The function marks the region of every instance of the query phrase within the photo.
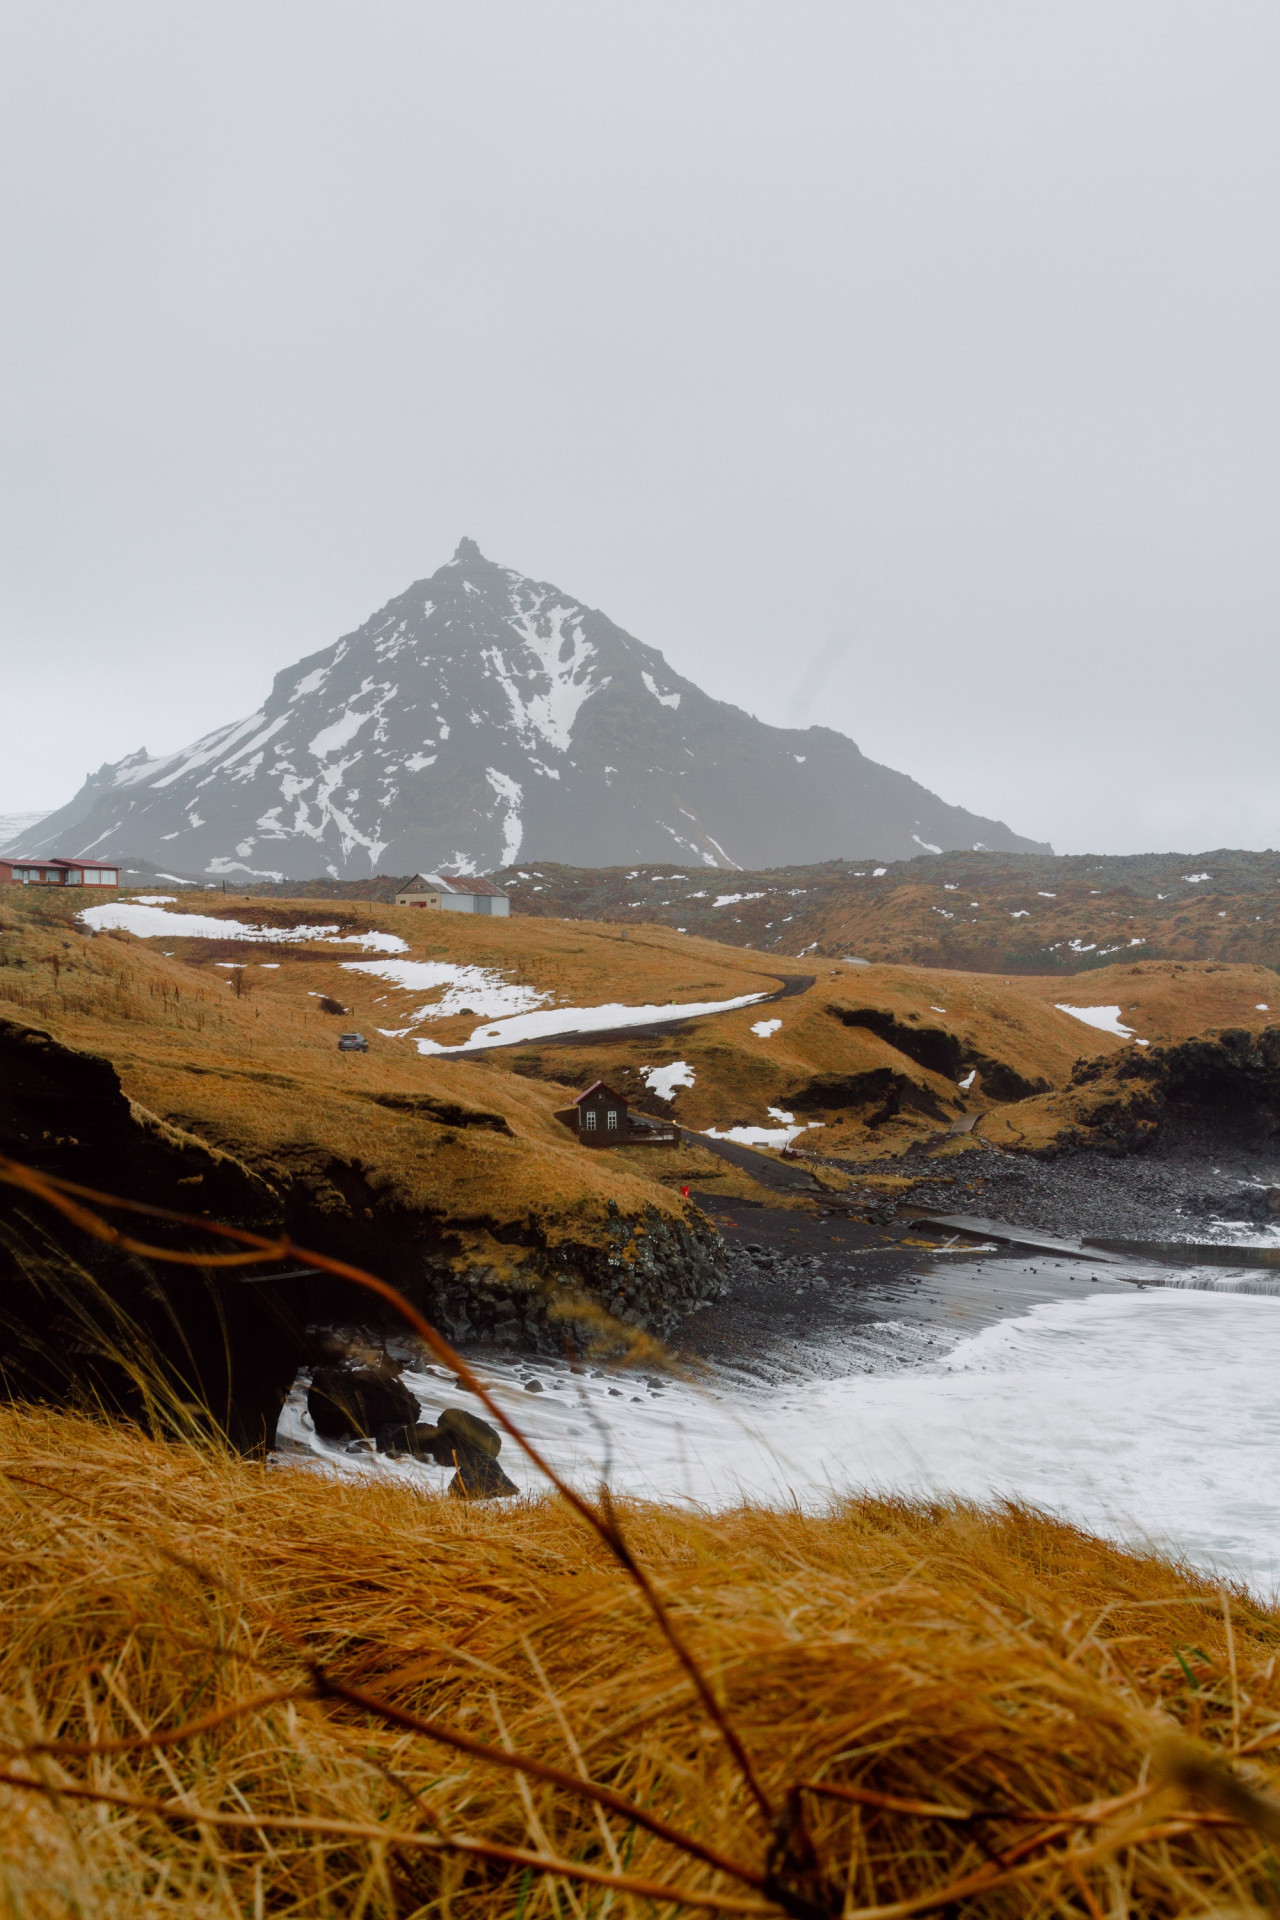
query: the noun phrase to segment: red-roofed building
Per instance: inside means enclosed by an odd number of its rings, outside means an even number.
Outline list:
[[[119,865],[83,859],[68,859],[60,857],[30,858],[17,855],[0,856],[0,884],[34,885],[72,887],[86,886],[115,888],[119,886]]]

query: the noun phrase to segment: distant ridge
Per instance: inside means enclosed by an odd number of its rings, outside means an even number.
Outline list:
[[[865,758],[852,741],[829,728],[776,728],[710,696],[671,670],[663,656],[560,590],[485,559],[473,541],[464,538],[450,562],[391,601],[358,630],[280,673],[261,709],[162,759],[140,751],[93,774],[72,801],[28,833],[24,850],[145,859],[180,872],[247,879],[359,878],[377,870],[483,872],[532,858],[589,866],[672,859],[713,867],[764,867],[842,857],[898,859],[950,849],[1049,852],[1003,824],[948,805],[917,782]]]
[[[27,840],[47,816],[39,812],[0,813],[0,853],[25,851]]]

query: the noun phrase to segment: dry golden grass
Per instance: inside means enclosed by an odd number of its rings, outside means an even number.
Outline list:
[[[647,1098],[640,1067],[682,1058],[693,1069],[695,1085],[678,1092],[672,1111],[685,1126],[770,1125],[769,1107],[794,1111],[797,1120],[823,1123],[798,1145],[860,1159],[904,1152],[914,1143],[935,1136],[958,1112],[977,1110],[992,1117],[983,1134],[1006,1145],[1042,1145],[1078,1116],[1064,1106],[1060,1118],[1042,1102],[997,1102],[983,1096],[980,1084],[962,1093],[951,1079],[918,1063],[865,1027],[843,1025],[841,1015],[869,1008],[888,1014],[907,1032],[940,1031],[1018,1073],[1027,1083],[1066,1087],[1076,1060],[1124,1055],[1132,1043],[1063,1014],[1056,1003],[1121,1006],[1123,1022],[1156,1045],[1227,1027],[1263,1028],[1276,1015],[1257,1008],[1274,997],[1274,977],[1254,967],[1147,961],[1104,969],[1077,980],[940,971],[910,966],[832,967],[818,961],[814,988],[762,1010],[782,1025],[764,1038],[752,1032],[762,1011],[748,1008],[706,1020],[662,1042],[622,1039],[586,1048],[541,1048],[537,1070],[556,1079],[608,1077],[640,1104]],[[823,1079],[845,1083],[876,1071],[906,1076],[932,1104],[933,1112],[905,1109],[888,1123],[867,1126],[867,1115],[880,1104],[874,1097],[865,1111],[809,1103],[805,1091]]]
[[[0,1412],[3,1644],[0,1655],[2,1910],[15,1916],[304,1915],[603,1916],[679,1911],[681,1905],[450,1848],[465,1839],[573,1862],[583,1873],[669,1884],[705,1901],[779,1911],[761,1886],[770,1838],[746,1786],[635,1590],[597,1539],[558,1502],[468,1507],[429,1495],[254,1466],[45,1410]],[[634,1505],[621,1518],[731,1719],[774,1806],[801,1780],[852,1791],[853,1800],[800,1795],[813,1866],[791,1872],[793,1911],[1133,1915],[1246,1913],[1275,1900],[1280,1871],[1257,1833],[1157,1786],[1150,1760],[1164,1729],[1181,1728],[1261,1781],[1280,1735],[1280,1616],[1155,1559],[1130,1555],[1033,1514],[857,1500],[823,1517],[745,1510],[710,1517]],[[568,1776],[561,1785],[495,1764],[352,1705],[343,1688]],[[581,1774],[744,1869],[742,1879],[571,1790]],[[136,1743],[189,1727],[171,1744]]]
[[[652,1208],[674,1220],[691,1216],[669,1184],[654,1178],[641,1157],[584,1152],[554,1116],[565,1090],[511,1072],[500,1062],[420,1058],[409,1040],[382,1040],[376,1031],[425,998],[401,993],[399,1011],[376,1006],[388,983],[341,971],[342,949],[137,939],[122,934],[83,939],[67,902],[7,898],[0,982],[0,1012],[47,1029],[56,1039],[110,1059],[127,1094],[162,1119],[246,1161],[282,1191],[303,1183],[319,1208],[340,1216],[354,1205],[349,1189],[361,1191],[362,1203],[433,1221],[457,1249],[457,1260],[501,1272],[520,1262],[522,1245],[595,1244],[609,1229],[610,1203],[631,1219]],[[452,958],[592,1000],[654,992],[666,999],[699,982],[725,997],[769,985],[736,966],[721,979],[678,956],[665,969],[623,944],[621,987],[600,961],[589,971],[577,929],[554,926],[529,957],[498,922],[478,929],[458,916],[435,916],[432,928],[408,908],[353,912],[324,903],[293,918],[361,928],[398,925],[415,944],[412,957],[429,957],[447,943]],[[356,1025],[373,1038],[368,1055],[337,1052],[337,1034]],[[237,996],[219,959],[249,960],[252,989]],[[352,1014],[335,1019],[317,1010],[319,993],[342,995]],[[440,1023],[441,1038],[460,1038],[457,1019]],[[476,1114],[499,1120],[499,1126],[467,1123]],[[231,902],[227,912],[246,916],[246,904]]]
[[[174,937],[143,942],[122,934],[85,941],[75,930],[72,903],[5,892],[0,963],[0,1006],[112,1061],[129,1095],[170,1122],[248,1160],[275,1184],[309,1178],[338,1209],[344,1204],[325,1167],[353,1168],[388,1205],[433,1216],[458,1237],[463,1259],[502,1268],[512,1239],[595,1241],[603,1232],[610,1200],[630,1217],[650,1206],[673,1218],[681,1211],[669,1168],[641,1155],[585,1154],[552,1116],[570,1089],[607,1077],[638,1105],[694,1128],[768,1124],[771,1106],[823,1124],[804,1144],[857,1159],[904,1152],[965,1109],[990,1113],[987,1138],[1012,1146],[1042,1146],[1079,1117],[1070,1102],[996,1102],[929,1069],[864,1027],[844,1025],[842,1015],[872,1007],[909,1029],[939,1029],[1033,1083],[1065,1088],[1075,1061],[1125,1052],[1130,1043],[1065,1016],[1055,1003],[1119,1004],[1122,1019],[1153,1044],[1230,1026],[1266,1026],[1275,976],[1257,967],[1135,960],[1072,980],[882,965],[854,968],[751,952],[649,926],[631,927],[537,919],[491,920],[365,904],[186,898],[176,903]],[[661,1004],[773,990],[779,970],[815,969],[815,986],[762,1011],[782,1026],[762,1038],[758,1006],[703,1019],[670,1036],[492,1053],[479,1061],[418,1056],[411,1038],[383,1037],[431,997],[343,967],[352,950],[266,941],[260,946],[177,937],[186,911],[291,927],[310,923],[396,932],[410,943],[410,957],[479,965],[554,995],[558,1005]],[[385,1095],[424,1095],[502,1115],[511,1133],[467,1129],[378,1104]],[[871,1125],[881,1100],[842,1102],[838,1089],[876,1072],[903,1077],[919,1090],[921,1105]],[[669,1106],[647,1090],[641,1068],[685,1059],[696,1077]],[[461,1014],[414,1029],[450,1045],[468,1038],[476,1020]],[[336,1033],[355,1025],[372,1039],[368,1055],[337,1054]],[[696,1178],[729,1193],[742,1182],[704,1166]],[[246,962],[240,996],[231,988],[226,961]],[[322,994],[350,1009],[340,1018],[319,1011]],[[829,1106],[813,1088],[824,1080],[837,1089]]]

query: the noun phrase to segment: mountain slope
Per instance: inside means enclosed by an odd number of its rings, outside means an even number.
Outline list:
[[[776,728],[708,695],[671,670],[661,654],[555,588],[492,563],[465,539],[449,563],[390,602],[357,631],[279,674],[261,710],[161,760],[137,753],[92,775],[76,798],[27,837],[26,851],[140,856],[181,871],[280,879],[438,868],[489,871],[517,859],[553,859],[582,866],[666,858],[724,867],[764,866],[842,856],[900,858],[954,847],[1047,852],[998,823],[949,806],[909,778],[866,759],[851,741],[828,728]]]

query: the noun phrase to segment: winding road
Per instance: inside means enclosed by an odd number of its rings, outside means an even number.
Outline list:
[[[660,1037],[678,1032],[699,1021],[716,1017],[715,1013],[702,1013],[639,1025],[580,1032],[576,1030],[541,1035],[526,1040],[498,1041],[481,1046],[463,1048],[450,1052],[450,1059],[464,1059],[485,1056],[499,1050],[579,1045],[589,1046],[626,1039]],[[753,1010],[802,994],[815,984],[817,975],[764,975],[782,980],[781,988],[753,1002]],[[737,1012],[748,1010],[739,1006],[722,1010]]]

